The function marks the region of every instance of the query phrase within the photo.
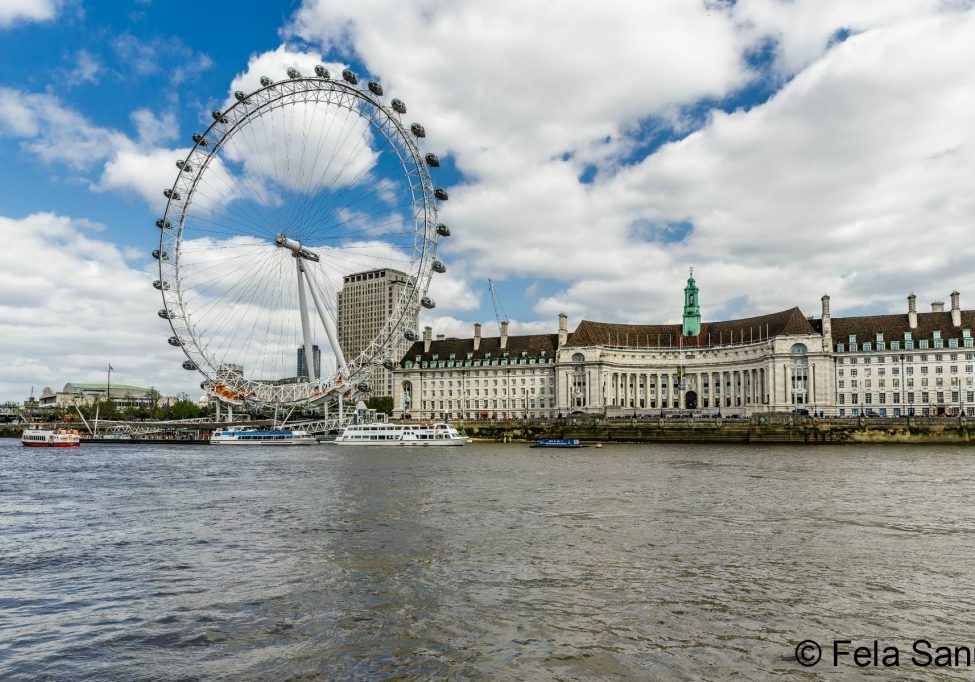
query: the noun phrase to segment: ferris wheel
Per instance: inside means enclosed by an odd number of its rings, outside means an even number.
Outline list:
[[[420,124],[402,122],[408,107],[397,98],[385,103],[381,84],[372,80],[360,88],[357,75],[348,68],[336,79],[321,65],[311,77],[290,68],[282,81],[261,77],[259,89],[249,93],[236,91],[226,107],[212,112],[212,122],[204,132],[193,135],[193,150],[176,164],[178,171],[174,184],[163,192],[167,200],[165,214],[156,222],[161,240],[153,255],[159,262],[159,278],[153,285],[161,291],[164,307],[158,312],[173,328],[169,343],[185,351],[184,368],[205,375],[204,388],[223,401],[284,404],[320,401],[335,393],[368,390],[373,367],[394,368],[404,343],[415,341],[418,310],[436,306],[426,294],[433,273],[447,270],[436,257],[438,239],[451,231],[437,220],[438,204],[449,199],[446,190],[434,186],[429,169],[441,165],[437,155],[419,150],[426,129]],[[338,296],[345,280],[356,273],[394,274],[399,284],[377,299],[344,301],[342,309],[361,322],[355,342],[342,332]]]

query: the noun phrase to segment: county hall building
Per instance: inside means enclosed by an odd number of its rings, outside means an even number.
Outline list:
[[[572,415],[651,416],[674,414],[749,416],[756,413],[803,411],[836,416],[975,415],[973,326],[975,311],[961,311],[959,292],[951,292],[951,308],[945,312],[943,301],[931,303],[931,312],[917,313],[915,295],[909,295],[906,314],[832,318],[829,296],[823,296],[820,317],[806,317],[798,307],[751,318],[702,322],[698,288],[692,273],[685,286],[682,324],[630,325],[583,320],[570,334],[566,315],[559,315],[558,334],[509,336],[504,321],[498,337],[483,337],[477,324],[472,338],[432,338],[431,328],[406,352],[395,372],[394,417],[481,419],[546,418]]]

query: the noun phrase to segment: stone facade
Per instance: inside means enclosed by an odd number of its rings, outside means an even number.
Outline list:
[[[405,273],[388,268],[384,268],[346,275],[343,279],[343,287],[337,294],[337,330],[339,344],[347,358],[355,358],[380,334],[393,314],[401,295],[410,285],[410,277]],[[373,396],[392,396],[394,392],[391,372],[378,365],[373,368],[372,381]],[[392,341],[391,354],[393,358],[401,358],[411,343],[399,336]],[[417,319],[407,321],[406,328],[417,329]]]
[[[558,334],[508,337],[506,322],[499,337],[482,338],[477,324],[473,339],[432,340],[431,330],[405,354],[395,374],[394,416],[500,419],[565,416],[575,413],[612,416],[651,416],[674,414],[737,416],[799,410],[838,416],[937,416],[964,413],[975,417],[975,352],[972,335],[975,311],[961,311],[958,292],[952,292],[952,310],[945,312],[943,303],[932,303],[932,312],[918,314],[912,294],[907,314],[832,318],[829,296],[822,296],[821,318],[807,318],[797,307],[771,314],[738,320],[701,322],[698,290],[692,276],[685,289],[683,323],[664,325],[624,325],[583,320],[571,334],[565,316],[560,314]]]

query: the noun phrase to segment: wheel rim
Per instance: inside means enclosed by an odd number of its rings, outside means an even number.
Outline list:
[[[174,331],[169,343],[183,347],[190,366],[206,376],[206,387],[230,402],[292,403],[325,399],[331,392],[356,386],[379,364],[390,357],[413,322],[428,288],[438,240],[436,191],[413,132],[376,93],[326,78],[294,77],[241,96],[223,111],[213,113],[214,124],[194,138],[195,146],[180,164],[160,225],[159,269],[165,316]],[[345,275],[374,269],[403,271],[409,283],[391,306],[392,314],[375,321],[380,331],[358,352],[346,357],[336,340],[337,313],[336,294]],[[306,354],[312,377],[297,377],[297,351],[309,339],[322,350],[321,375],[314,375],[314,355]]]

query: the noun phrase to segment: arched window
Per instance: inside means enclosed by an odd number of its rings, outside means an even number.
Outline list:
[[[584,362],[585,358],[585,356],[581,353],[575,353],[572,357],[572,362],[576,363],[580,363]]]
[[[809,403],[808,394],[809,385],[808,378],[808,368],[807,347],[801,343],[795,343],[790,350],[792,356],[791,369],[791,403],[797,405],[804,405]]]

